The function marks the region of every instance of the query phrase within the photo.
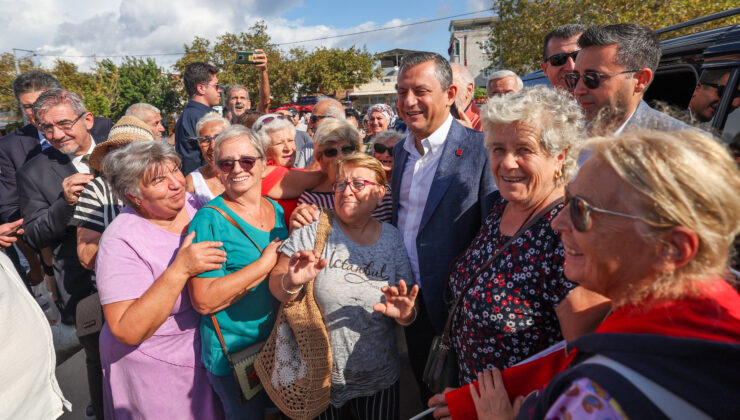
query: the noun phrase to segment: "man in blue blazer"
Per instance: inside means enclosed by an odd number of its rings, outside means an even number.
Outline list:
[[[483,133],[464,127],[449,114],[456,95],[456,88],[452,83],[452,73],[449,62],[437,53],[419,52],[405,56],[400,67],[397,85],[397,106],[399,115],[407,125],[409,133],[404,141],[398,143],[394,149],[394,166],[392,174],[393,222],[402,233],[416,283],[421,287],[417,305],[418,314],[415,322],[405,330],[411,365],[420,387],[422,400],[425,405],[432,392],[420,381],[433,336],[442,332],[448,313],[449,302],[445,300],[448,271],[453,259],[464,251],[478,232],[491,207],[491,195],[496,189],[491,171],[488,152],[483,143]]]

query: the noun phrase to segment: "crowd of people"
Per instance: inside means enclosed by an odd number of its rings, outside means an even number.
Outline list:
[[[331,346],[330,399],[319,419],[398,420],[402,406],[397,330],[402,330],[420,401],[434,418],[455,418],[460,408],[452,393],[468,390],[472,413],[480,419],[731,418],[740,413],[740,403],[728,396],[740,389],[740,294],[731,266],[735,238],[740,232],[740,170],[725,145],[709,134],[652,108],[643,100],[661,58],[660,43],[652,30],[632,23],[601,26],[564,25],[551,31],[543,41],[542,68],[551,85],[526,87],[515,73],[503,69],[488,76],[488,103],[478,108],[471,72],[435,53],[412,52],[399,63],[395,104],[374,104],[362,115],[332,98],[320,98],[304,125],[296,108],[270,113],[268,57],[259,49],[253,58],[259,71],[259,103],[254,111],[245,86],[228,86],[223,115],[213,111],[223,96],[216,66],[199,62],[188,64],[182,78],[189,99],[171,137],[164,135],[160,110],[146,103],[133,104],[116,123],[88,113],[82,99],[45,72],[31,71],[17,77],[12,88],[29,124],[0,139],[0,246],[2,327],[8,343],[0,349],[1,400],[9,418],[55,418],[70,408],[56,381],[48,328],[24,287],[44,281],[57,292],[63,322],[75,326],[85,353],[90,403],[87,416],[101,419],[278,419],[281,411],[265,390],[247,394],[234,372],[233,356],[270,338],[280,308],[306,298],[305,288],[311,287]],[[512,372],[559,350],[568,360],[527,395],[513,394]],[[427,363],[440,335],[452,375],[442,384],[430,381]],[[699,122],[707,120],[698,93],[689,111]],[[702,79],[696,89],[702,93],[713,80]],[[318,220],[328,216],[328,234]],[[325,233],[325,247],[313,247]],[[21,267],[19,250],[31,270]]]

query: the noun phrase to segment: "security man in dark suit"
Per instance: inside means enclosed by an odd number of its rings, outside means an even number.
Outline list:
[[[57,79],[50,75],[37,70],[33,70],[24,73],[17,77],[13,83],[13,92],[23,112],[27,125],[0,138],[0,223],[11,222],[20,219],[16,174],[23,164],[50,146],[50,142],[37,129],[33,114],[33,104],[40,95],[47,90],[62,88]],[[28,261],[32,269],[31,282],[35,284],[40,281],[42,276],[38,255],[22,240],[16,243]],[[105,118],[95,117],[93,127],[90,132],[95,138],[105,139],[112,126],[112,122]],[[12,247],[4,250],[13,261],[22,277],[25,278],[25,271],[21,269],[19,259]],[[47,266],[47,274],[52,275],[51,268]],[[69,315],[63,319],[69,324]]]
[[[20,209],[24,222],[24,238],[33,248],[40,249],[50,247],[52,251],[54,273],[57,279],[62,279],[64,287],[71,297],[65,304],[64,311],[66,315],[74,315],[79,301],[93,293],[92,272],[82,267],[77,254],[76,228],[69,224],[79,197],[86,184],[93,179],[88,162],[89,157],[95,146],[106,139],[92,137],[89,131],[94,126],[94,116],[86,110],[83,100],[75,93],[61,89],[51,89],[41,94],[33,105],[34,119],[39,132],[48,140],[51,146],[42,151],[23,165],[17,175]],[[85,349],[89,388],[94,410],[98,418],[102,418],[102,374],[96,333],[79,338]]]

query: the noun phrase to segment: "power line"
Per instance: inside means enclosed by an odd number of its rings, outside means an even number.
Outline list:
[[[373,29],[344,34],[328,36],[305,40],[297,41],[293,41],[275,44],[277,46],[290,45],[318,41],[332,39],[355,36],[364,34],[397,29],[424,24],[470,15],[477,14],[493,10],[493,8],[489,8],[481,10],[421,21],[413,22],[389,27]],[[135,57],[146,57],[165,56],[184,55],[184,52],[174,52],[172,53],[134,54],[104,55],[59,55],[34,53],[34,56],[61,58],[112,58]]]

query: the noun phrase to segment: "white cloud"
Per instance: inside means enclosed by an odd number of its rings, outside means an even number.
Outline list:
[[[265,20],[273,42],[282,43],[349,34],[361,31],[398,26],[412,20],[393,19],[381,23],[369,21],[353,27],[338,27],[319,24],[308,24],[302,20],[286,20],[280,16],[293,8],[303,5],[303,0],[212,0],[208,2],[197,0],[181,0],[177,2],[162,2],[154,0],[131,0],[110,2],[93,0],[60,1],[56,0],[39,0],[32,4],[8,0],[0,0],[4,12],[0,19],[0,25],[9,36],[0,38],[0,51],[11,51],[12,47],[38,51],[38,61],[45,67],[50,67],[57,55],[76,64],[82,69],[89,69],[96,59],[82,56],[94,55],[98,56],[153,54],[181,52],[184,44],[191,42],[196,35],[212,40],[226,32],[238,33],[246,30],[258,20]],[[426,25],[416,25],[397,29],[284,46],[286,50],[294,46],[300,46],[310,49],[320,46],[333,47],[366,46],[374,52],[387,46],[407,48],[415,43],[421,43],[429,29]],[[179,56],[156,56],[159,65],[167,67],[177,60]]]

